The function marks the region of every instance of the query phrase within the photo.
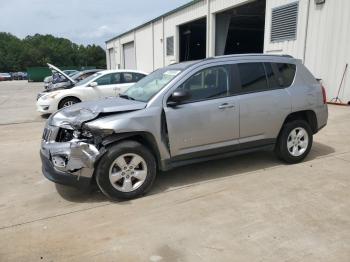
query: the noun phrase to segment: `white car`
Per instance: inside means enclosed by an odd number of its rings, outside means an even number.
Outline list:
[[[117,96],[125,91],[136,82],[143,78],[148,73],[132,70],[106,70],[104,71],[98,72],[83,80],[71,87],[47,92],[43,92],[38,95],[36,104],[37,108],[37,111],[43,114],[49,114],[53,113],[59,109],[66,107],[79,102],[99,99]],[[73,83],[75,82],[73,79],[57,68],[54,70],[58,71]]]

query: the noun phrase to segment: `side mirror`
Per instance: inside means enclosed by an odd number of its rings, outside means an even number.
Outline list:
[[[90,87],[94,87],[98,86],[98,83],[97,82],[93,82],[89,84]]]
[[[175,106],[188,99],[192,96],[191,95],[189,91],[182,89],[181,89],[173,92],[173,93],[169,98],[167,104],[169,106]]]

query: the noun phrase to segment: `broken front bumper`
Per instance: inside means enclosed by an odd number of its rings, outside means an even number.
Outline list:
[[[50,160],[41,152],[40,154],[42,163],[42,171],[45,177],[51,181],[56,183],[59,184],[72,186],[83,189],[89,188],[91,184],[91,177],[80,177],[76,175],[72,174],[68,172],[63,172],[56,170],[54,166]]]
[[[94,164],[99,154],[99,152],[94,145],[89,144],[77,139],[73,139],[68,142],[57,142],[56,139],[59,129],[55,127],[46,127],[43,136],[40,153],[42,164],[42,171],[45,177],[56,183],[74,186],[81,188],[87,188],[91,183],[94,171]]]

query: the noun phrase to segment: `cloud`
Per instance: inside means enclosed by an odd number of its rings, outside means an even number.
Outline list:
[[[93,29],[88,31],[81,34],[80,35],[81,38],[85,38],[89,39],[94,38],[102,38],[115,32],[114,31],[111,27],[110,27],[107,25],[103,25],[95,29]]]
[[[140,24],[188,2],[190,0],[174,0],[170,1],[158,0],[151,0],[147,1],[141,0],[105,0],[101,1],[93,0],[33,0],[29,1],[23,0],[12,0],[10,1],[0,0],[1,11],[0,22],[0,31],[9,32],[18,36],[23,37],[37,33],[44,34],[50,34],[61,37],[66,37],[79,44],[98,44],[104,47],[104,42],[110,38],[118,34],[128,30]]]

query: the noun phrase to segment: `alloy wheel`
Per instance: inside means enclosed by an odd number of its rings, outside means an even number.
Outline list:
[[[139,155],[132,153],[124,154],[119,156],[112,164],[109,170],[109,180],[113,187],[119,191],[124,192],[131,192],[135,190],[141,186],[145,182],[147,175],[148,170],[147,169],[147,165],[145,160]]]
[[[309,143],[309,137],[307,132],[304,128],[300,127],[296,127],[298,128],[295,128],[289,133],[287,141],[287,147],[288,151],[292,156],[297,157],[302,156],[300,155],[304,154],[308,147]]]

